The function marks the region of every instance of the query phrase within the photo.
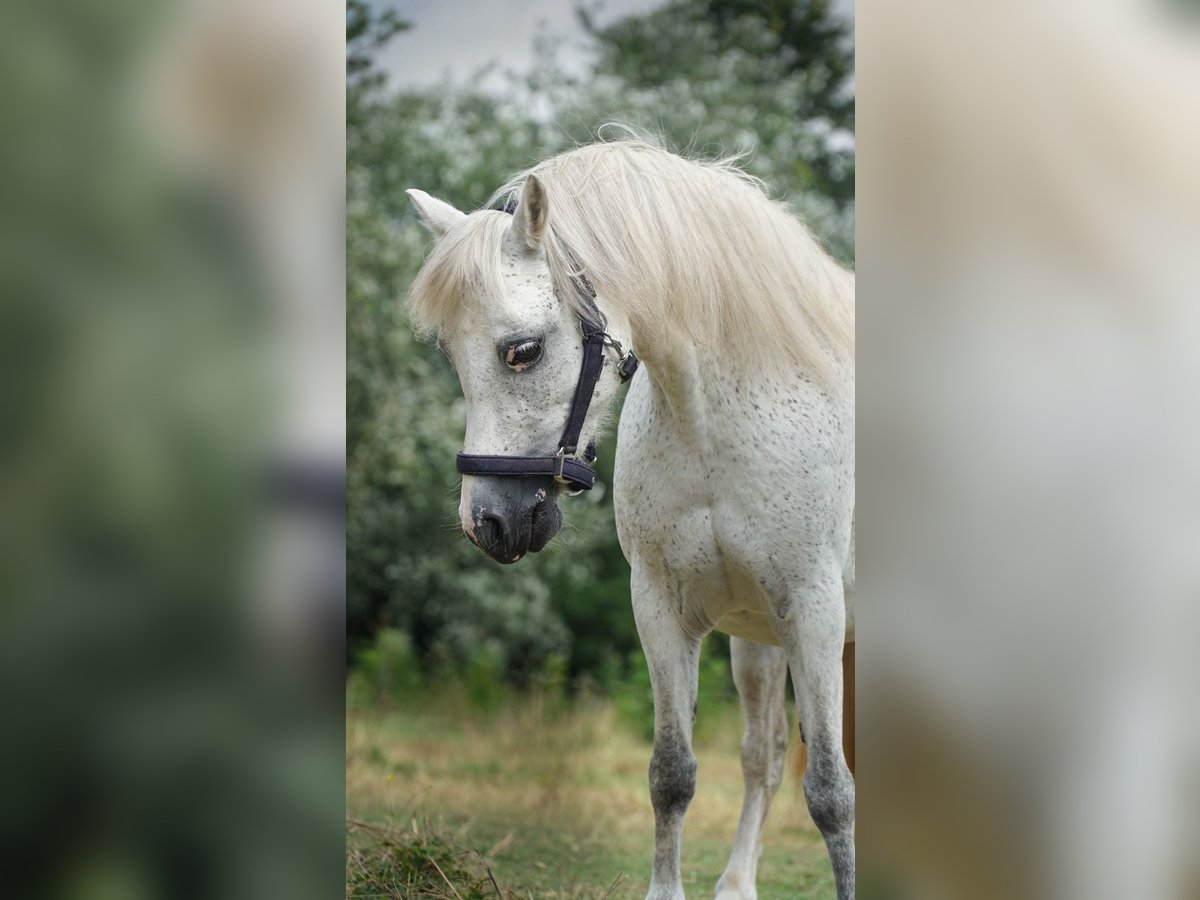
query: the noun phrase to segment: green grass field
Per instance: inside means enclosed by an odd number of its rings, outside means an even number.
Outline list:
[[[598,698],[565,706],[533,699],[510,700],[499,711],[482,714],[452,693],[413,711],[352,711],[347,722],[348,897],[461,898],[642,898],[646,889],[653,841],[653,816],[645,779],[651,746],[620,721],[611,703]],[[698,790],[687,819],[683,857],[684,883],[691,898],[709,897],[725,863],[740,809],[739,716],[733,707],[712,712],[697,726]],[[769,818],[759,877],[759,898],[833,898],[832,878],[822,842],[806,811],[791,764]]]

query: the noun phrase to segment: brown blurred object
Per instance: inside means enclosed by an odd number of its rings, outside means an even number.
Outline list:
[[[844,710],[843,723],[843,745],[848,765],[852,772],[856,772],[855,755],[855,653],[856,642],[850,642],[845,647],[843,657]]]

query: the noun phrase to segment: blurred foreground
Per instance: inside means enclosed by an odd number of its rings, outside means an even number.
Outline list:
[[[0,707],[5,737],[0,750],[0,895],[8,897],[336,897],[341,866],[341,708],[343,460],[342,139],[343,26],[337,6],[311,3],[125,3],[9,4],[0,15],[0,94],[4,136],[0,160],[0,431]]]
[[[858,499],[858,859],[862,896],[1156,900],[1200,896],[1200,675],[1195,644],[1200,625],[1200,197],[1200,29],[1183,4],[1123,2],[977,5],[928,0],[902,4],[864,0],[858,4]]]

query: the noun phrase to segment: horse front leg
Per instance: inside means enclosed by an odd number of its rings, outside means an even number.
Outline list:
[[[680,900],[684,898],[680,860],[684,817],[694,794],[696,779],[696,761],[692,751],[692,734],[697,688],[699,656],[702,636],[686,633],[666,591],[662,590],[646,574],[635,569],[632,581],[633,607],[639,636],[648,665],[654,700],[654,745],[649,768],[649,789],[655,816],[655,844],[653,866],[647,900]]]
[[[807,751],[807,766],[802,784],[810,815],[823,836],[833,870],[838,900],[853,900],[855,893],[855,863],[854,830],[855,798],[854,780],[847,763],[842,742],[843,686],[842,658],[845,641],[845,605],[840,575],[832,570],[802,588],[789,592],[787,604],[777,624],[790,663],[800,725]]]

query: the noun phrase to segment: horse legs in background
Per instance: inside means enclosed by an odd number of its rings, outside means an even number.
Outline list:
[[[685,634],[676,617],[671,599],[635,569],[632,581],[634,614],[642,647],[648,664],[654,700],[654,744],[649,770],[650,793],[655,815],[655,848],[648,900],[684,900],[680,856],[684,818],[695,791],[696,761],[692,751],[692,731],[695,711],[701,638]]]
[[[782,779],[788,743],[788,722],[785,703],[788,658],[782,648],[763,645],[733,637],[730,643],[733,677],[740,697],[745,723],[741,747],[741,756],[745,787],[743,806],[730,858],[716,889],[716,900],[754,900],[757,865],[762,848],[762,830],[773,797]]]
[[[853,900],[855,892],[854,808],[854,781],[846,761],[842,743],[843,690],[842,673],[845,623],[840,580],[827,579],[828,588],[820,581],[793,592],[781,626],[781,638],[788,653],[801,728],[806,743],[807,763],[803,786],[810,815],[823,835],[833,869],[838,900]]]

